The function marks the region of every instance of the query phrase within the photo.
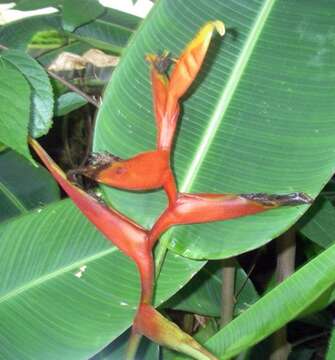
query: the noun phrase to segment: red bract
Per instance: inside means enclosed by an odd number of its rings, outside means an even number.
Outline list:
[[[165,65],[171,63],[165,59],[169,59],[169,54],[167,53],[161,56],[153,54],[147,54],[146,59],[151,65],[151,76],[153,99],[153,104],[156,122],[157,132],[157,148],[169,151],[170,153],[172,145],[180,110],[180,107],[178,102],[179,98],[174,98],[173,105],[171,102],[169,114],[167,112],[167,101],[171,98],[169,80],[165,72],[167,69]]]
[[[151,76],[154,108],[157,130],[157,149],[141,153],[130,159],[124,161],[110,154],[98,154],[89,166],[75,171],[106,185],[131,190],[149,190],[163,187],[169,199],[169,205],[157,220],[149,232],[113,209],[101,203],[70,182],[61,170],[38,144],[35,140],[31,139],[30,143],[55,178],[87,218],[110,240],[122,251],[133,259],[139,270],[141,281],[141,299],[134,323],[127,359],[134,359],[141,334],[161,344],[170,347],[198,359],[216,360],[215,356],[210,353],[175,325],[166,319],[151,306],[154,275],[154,264],[152,254],[152,248],[161,234],[172,226],[180,224],[191,224],[226,220],[258,213],[281,206],[305,204],[311,202],[310,198],[301,192],[285,195],[269,195],[262,193],[240,194],[194,194],[178,193],[170,164],[171,148],[179,114],[180,100],[192,83],[200,69],[208,48],[212,34],[215,29],[222,35],[224,34],[224,24],[218,20],[204,25],[196,36],[188,45],[176,62],[169,79],[165,72],[171,61],[167,53],[160,56],[151,54],[146,57],[151,66]]]
[[[152,254],[148,244],[147,231],[142,228],[131,220],[118,212],[102,203],[73,184],[68,180],[63,172],[54,162],[36,140],[30,138],[29,142],[34,150],[56,180],[77,206],[84,215],[112,242],[123,252],[134,260],[140,273],[141,287],[141,295],[140,304],[133,331],[133,337],[137,340],[143,335],[147,336],[153,340],[189,354],[193,354],[196,358],[203,359],[216,359],[212,356],[204,357],[204,354],[209,354],[203,347],[172,323],[159,314],[151,305],[154,276],[154,264]],[[136,345],[134,349],[130,349],[130,354],[136,353]]]
[[[149,246],[152,247],[161,234],[172,226],[180,224],[191,224],[221,221],[254,214],[282,206],[297,205],[307,203],[311,201],[309,197],[302,193],[293,193],[285,195],[275,195],[260,193],[235,195],[233,194],[185,194],[179,193],[176,202],[167,208],[155,223],[149,234]]]
[[[142,292],[142,296],[145,301],[151,301],[152,292],[153,272],[152,255],[148,245],[147,231],[122,214],[102,203],[73,184],[69,182],[63,172],[48,155],[35,139],[31,139],[28,141],[39,157],[59,184],[90,222],[92,222],[105,236],[109,240],[119,248],[124,253],[134,260],[139,270],[141,276]]]
[[[176,192],[175,183],[170,166],[170,154],[180,110],[179,99],[187,90],[195,78],[200,69],[207,51],[212,35],[215,29],[224,36],[224,25],[219,20],[205,24],[193,40],[187,46],[180,57],[176,62],[170,78],[165,73],[170,63],[168,52],[160,56],[152,54],[146,56],[147,61],[151,64],[151,76],[153,96],[153,102],[157,131],[157,150],[142,153],[130,159],[124,160],[117,159],[113,156],[102,163],[97,162],[84,168],[75,171],[106,185],[129,190],[150,190],[163,187],[167,193],[170,203],[176,200]]]
[[[99,164],[97,165],[93,164],[82,169],[76,170],[76,173],[81,173],[91,178],[100,183],[110,186],[124,189],[137,191],[142,190],[150,190],[164,187],[171,201],[175,200],[176,194],[176,188],[173,175],[169,165],[170,159],[170,155],[168,151],[162,150],[155,150],[141,153],[128,160],[115,160],[115,157],[111,157],[111,162],[103,165]]]

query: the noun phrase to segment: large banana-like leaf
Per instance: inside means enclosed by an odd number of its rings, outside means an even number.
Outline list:
[[[333,245],[309,262],[279,285],[268,293],[242,314],[221,330],[204,344],[215,352],[218,356],[220,360],[225,360],[229,359],[257,343],[296,317],[323,293],[332,286],[335,282],[334,274],[335,270],[335,264],[334,260],[335,252],[335,245]],[[185,357],[180,356],[176,356],[175,360],[185,359]]]
[[[138,275],[132,261],[123,255],[102,236],[83,216],[69,200],[63,200],[0,225],[0,276],[1,280],[0,291],[0,358],[8,360],[43,359],[57,360],[62,359],[66,360],[87,359],[92,356],[123,332],[131,323],[138,303],[139,293]],[[160,304],[185,284],[204,263],[190,260],[170,254],[161,274],[157,286],[156,304]]]
[[[42,167],[35,167],[28,161],[13,151],[8,150],[0,154],[0,166],[1,170],[0,175],[0,223],[12,217],[24,214],[35,208],[39,208],[44,205],[54,201],[58,201],[60,197],[59,187],[50,174]],[[22,174],[26,175],[23,178]]]
[[[227,33],[224,39],[215,38],[197,81],[184,100],[181,123],[176,142],[173,165],[181,191],[204,192],[263,192],[280,193],[303,191],[315,196],[333,173],[335,165],[335,68],[334,25],[335,5],[330,1],[242,0],[208,1],[160,0],[133,38],[105,93],[104,102],[98,115],[94,145],[95,151],[106,150],[124,158],[155,147],[155,133],[148,65],[144,61],[144,54],[169,49],[174,56],[178,55],[202,24],[209,20],[220,19],[226,23]],[[259,215],[213,224],[179,227],[168,233],[169,247],[182,255],[197,258],[216,258],[232,256],[262,245],[284,231],[302,215],[306,206],[276,210]],[[138,194],[115,190],[106,190],[114,205],[146,226],[150,226],[165,204],[163,192]]]

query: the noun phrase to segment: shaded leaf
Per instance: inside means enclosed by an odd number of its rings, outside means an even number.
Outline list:
[[[57,6],[63,0],[33,0],[35,1],[27,0],[16,0],[15,10],[29,11],[47,7]]]
[[[333,245],[308,263],[263,297],[237,318],[220,331],[205,344],[215,353],[220,355],[220,359],[228,359],[260,341],[293,319],[314,301],[335,282],[334,276],[335,268],[335,262],[333,261],[335,254],[335,245]]]
[[[2,57],[12,64],[14,66],[23,74],[30,85],[32,94],[31,115],[29,130],[30,135],[35,138],[39,137],[48,133],[48,131],[52,125],[53,107],[53,94],[51,85],[48,77],[44,69],[32,58],[23,52],[15,50],[8,50],[2,53]]]
[[[299,231],[309,239],[324,248],[326,248],[335,242],[335,211],[334,207],[330,201],[326,198],[320,195],[313,205],[298,223]]]
[[[139,24],[141,20],[140,18],[115,10],[109,9],[108,11],[91,23],[81,26],[73,31],[72,36],[78,37],[79,39],[88,43],[97,48],[111,51],[118,54],[121,53],[127,44],[130,37]]]
[[[139,17],[134,15],[114,9],[110,8],[106,8],[106,11],[100,18],[110,23],[118,25],[132,31],[136,30],[140,24],[142,20],[143,19]]]
[[[67,114],[87,104],[87,100],[85,99],[81,96],[76,93],[72,92],[67,92],[69,93],[64,94],[59,97],[58,98],[55,105],[55,115],[58,116],[62,116]]]
[[[60,18],[58,14],[51,14],[49,15],[45,15],[30,17],[18,20],[10,23],[1,27],[0,32],[0,44],[4,45],[10,48],[25,50],[36,32],[48,30],[61,29]],[[29,3],[33,3],[30,0]]]
[[[315,349],[305,348],[301,348],[299,349],[293,349],[293,350],[290,354],[288,360],[312,360],[314,355],[315,355],[316,350]]]
[[[32,160],[27,143],[29,121],[30,119],[30,101],[31,92],[30,87],[25,77],[15,68],[3,58],[0,58],[0,77],[2,81],[0,85],[0,141],[4,144],[16,151],[28,159]]]
[[[64,29],[68,31],[72,31],[79,26],[90,22],[96,18],[104,12],[104,8],[98,0],[62,0],[63,10],[63,25]]]
[[[141,21],[141,18],[112,9],[107,9],[102,15],[89,23],[78,27],[72,32],[67,33],[70,37],[75,37],[95,47],[115,52],[120,53],[126,45],[130,37]],[[30,41],[37,32],[48,30],[62,30],[61,21],[61,14],[55,14],[36,16],[25,18],[11,23],[1,27],[0,34],[0,44],[5,45],[11,48],[15,48],[26,49]],[[27,3],[32,4],[30,0]],[[48,54],[42,56],[48,56]]]
[[[57,184],[46,170],[41,167],[34,167],[29,162],[13,151],[7,151],[4,153],[0,154],[0,168],[2,169],[0,173],[0,222],[6,220],[11,217],[26,213],[35,208],[43,206],[48,203],[59,200],[60,196],[60,192]]]
[[[335,330],[333,329],[329,342],[328,349],[326,357],[326,360],[333,360],[335,357]]]
[[[171,307],[175,309],[202,315],[220,317],[222,282],[222,278],[221,274],[222,270],[222,264],[219,262],[211,262],[206,265],[190,282],[167,302],[163,307]],[[259,297],[251,281],[247,279],[247,276],[243,269],[237,265],[235,285],[235,294],[238,295],[235,307],[235,313],[236,315],[243,311],[257,301]],[[242,287],[243,286],[241,293],[237,294]]]
[[[123,334],[115,340],[105,349],[100,352],[89,360],[110,360],[123,359],[128,341],[129,337],[129,330]],[[137,352],[135,360],[159,360],[159,345],[156,344],[145,338],[142,338],[139,348]]]

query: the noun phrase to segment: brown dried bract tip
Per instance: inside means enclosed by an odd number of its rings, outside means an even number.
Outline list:
[[[153,54],[147,54],[145,58],[147,62],[149,62],[156,69],[159,74],[165,74],[170,66],[175,60],[170,56],[170,52],[168,50],[164,50],[162,53],[157,55]]]
[[[239,196],[243,197],[243,198],[257,202],[265,206],[275,207],[278,206],[288,206],[306,204],[310,204],[314,201],[310,196],[305,193],[299,192],[292,193],[280,195],[276,194],[257,193],[241,194]]]
[[[108,152],[102,152],[98,153],[94,152],[92,153],[91,153],[88,159],[88,164],[92,166],[98,167],[102,167],[107,166],[113,163],[114,162],[119,161],[122,159]]]
[[[121,160],[122,159],[110,153],[106,152],[99,153],[91,153],[88,159],[88,165],[83,167],[71,170],[67,172],[67,179],[73,183],[77,183],[77,175],[84,175],[93,179],[94,179],[99,172],[108,167],[113,163]]]

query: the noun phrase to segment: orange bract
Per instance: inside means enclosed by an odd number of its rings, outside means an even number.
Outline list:
[[[176,63],[169,80],[165,72],[171,61],[167,52],[162,55],[148,54],[145,59],[151,64],[151,78],[153,98],[153,105],[157,130],[157,151],[151,151],[140,154],[130,159],[117,161],[113,161],[109,164],[91,166],[81,169],[78,172],[99,182],[107,185],[123,189],[139,191],[150,190],[163,187],[168,193],[169,201],[175,200],[174,180],[172,180],[170,165],[170,154],[180,110],[179,98],[187,91],[200,69],[207,51],[213,33],[215,29],[222,35],[224,34],[224,24],[218,20],[205,24],[194,39],[188,45]],[[165,181],[166,175],[171,181]]]
[[[171,73],[168,91],[168,98],[166,111],[169,117],[174,112],[175,104],[185,94],[197,75],[203,62],[209,46],[212,35],[215,29],[222,37],[225,33],[225,29],[224,24],[220,21],[212,21],[214,22],[209,22],[203,26],[193,40],[188,44],[176,63]]]
[[[111,208],[101,203],[96,199],[78,187],[68,181],[64,173],[54,162],[36,140],[30,139],[30,144],[53,176],[68,195],[83,213],[104,235],[127,255],[136,260],[142,250],[147,244],[147,231],[128,218]]]

